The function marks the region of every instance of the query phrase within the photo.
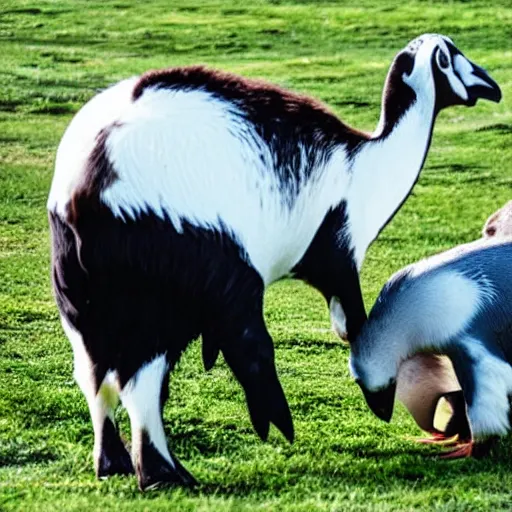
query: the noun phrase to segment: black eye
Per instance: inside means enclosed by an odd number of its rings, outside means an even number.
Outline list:
[[[445,52],[440,49],[439,48],[438,55],[438,62],[441,69],[447,69],[449,66],[449,59]]]

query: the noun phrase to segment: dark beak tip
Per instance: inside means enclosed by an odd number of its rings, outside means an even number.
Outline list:
[[[390,423],[391,421],[392,416],[393,412],[393,408],[386,409],[382,408],[374,408],[372,410],[377,417],[381,420],[387,423]]]
[[[395,394],[396,390],[396,382],[384,389],[376,392],[369,391],[362,386],[361,387],[368,406],[375,415],[380,419],[388,423],[390,422],[393,414]]]

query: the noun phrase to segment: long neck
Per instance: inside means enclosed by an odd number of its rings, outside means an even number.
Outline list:
[[[430,144],[435,114],[435,97],[424,94],[416,95],[405,85],[412,95],[408,103],[393,101],[393,97],[402,98],[405,91],[394,89],[383,104],[383,112],[376,132],[362,147],[355,158],[352,167],[353,175],[349,190],[348,211],[350,230],[356,259],[360,268],[367,248],[391,219],[408,196],[418,178]],[[426,90],[434,90],[426,86]]]

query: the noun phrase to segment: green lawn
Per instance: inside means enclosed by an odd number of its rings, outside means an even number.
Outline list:
[[[49,240],[45,206],[57,144],[74,112],[101,87],[149,68],[201,62],[269,80],[325,100],[346,122],[371,131],[378,122],[382,85],[392,57],[412,38],[427,31],[449,34],[466,55],[487,68],[502,87],[505,99],[498,105],[482,101],[474,109],[453,108],[442,113],[436,125],[432,147],[419,183],[403,208],[369,251],[362,276],[367,307],[393,271],[423,256],[478,237],[486,217],[512,196],[512,5],[510,0],[478,1],[280,1],[185,0],[137,2],[133,0],[59,0],[51,1],[1,0],[0,15],[0,510],[33,510],[289,510],[512,510],[512,440],[506,440],[489,460],[440,461],[433,457],[434,449],[409,442],[406,437],[420,433],[401,406],[388,426],[373,417],[347,371],[348,348],[331,333],[327,309],[318,293],[299,282],[283,281],[271,287],[266,297],[267,323],[275,341],[277,365],[295,422],[296,442],[290,446],[274,430],[268,443],[261,443],[251,428],[242,392],[222,362],[208,374],[203,371],[198,341],[191,346],[173,376],[170,399],[165,411],[165,425],[174,452],[203,485],[196,491],[169,489],[140,494],[134,477],[95,481],[92,460],[92,430],[86,403],[73,381],[71,349],[61,330],[51,292],[49,274]],[[118,412],[123,431],[128,433],[126,412]]]

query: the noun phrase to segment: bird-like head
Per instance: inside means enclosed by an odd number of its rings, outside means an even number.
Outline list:
[[[502,96],[500,88],[484,69],[467,59],[448,37],[435,34],[423,34],[412,41],[395,57],[388,74],[382,97],[383,107],[380,122],[376,132],[385,135],[391,132],[396,123],[408,110],[414,102],[423,100],[424,105],[430,110],[424,114],[430,116],[432,106],[435,116],[441,109],[454,105],[474,106],[479,98],[499,102]]]
[[[408,289],[407,273],[399,272],[386,284],[370,312],[368,319],[351,345],[349,364],[350,372],[361,389],[369,407],[376,416],[385,421],[389,422],[393,413],[398,374],[402,362],[409,357],[414,349],[413,344],[414,334],[409,328],[411,324],[403,320],[402,312],[404,308],[408,309],[408,297],[402,293]]]
[[[351,352],[349,362],[349,367],[352,375],[362,391],[368,406],[377,417],[387,422],[391,420],[393,412],[395,398],[398,367],[397,361],[387,355],[380,354],[378,350],[373,350],[368,347],[364,347],[365,342],[363,333],[356,342],[351,345]]]
[[[410,42],[406,48],[401,52],[403,63],[409,69],[404,69],[402,80],[412,88],[416,94],[421,94],[422,89],[429,81],[433,81],[437,111],[448,106],[460,104],[469,106],[473,106],[481,98],[497,102],[501,100],[502,94],[498,85],[483,68],[472,62],[456,47],[451,39],[445,36],[436,34],[425,34]]]

